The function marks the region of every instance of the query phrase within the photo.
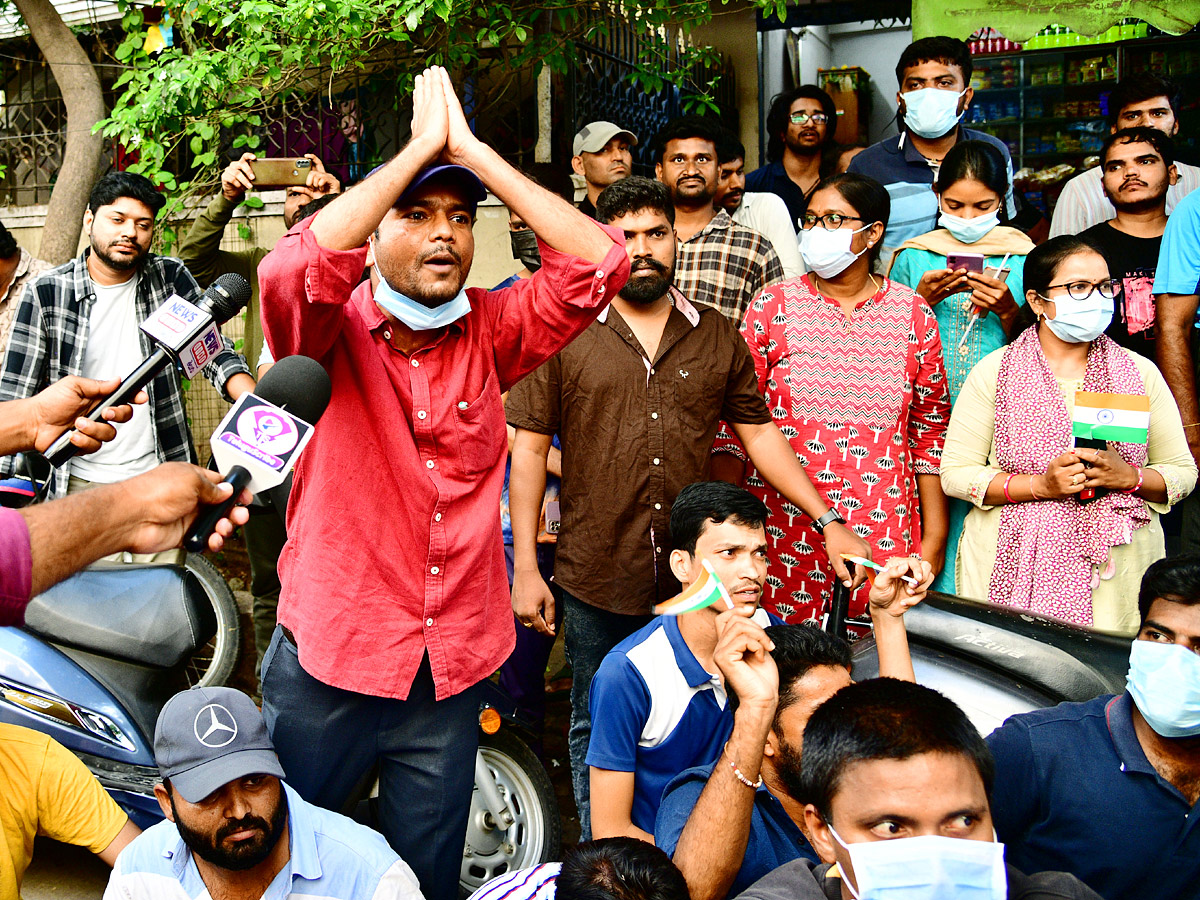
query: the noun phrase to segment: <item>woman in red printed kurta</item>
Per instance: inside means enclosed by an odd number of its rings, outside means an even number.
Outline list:
[[[926,302],[908,287],[870,273],[870,225],[855,234],[865,250],[844,270],[823,279],[815,272],[764,290],[753,302],[740,329],[754,356],[759,382],[773,416],[819,491],[854,531],[871,544],[876,562],[921,551],[940,570],[946,527],[945,500],[936,477],[951,406],[936,319]],[[749,469],[744,483],[770,510],[766,528],[774,562],[763,599],[765,607],[790,623],[819,619],[835,582],[820,538],[808,518]],[[862,211],[850,206],[832,178],[814,194],[804,221],[805,231],[825,227],[824,213],[832,213],[841,227],[851,231],[862,222],[887,224],[886,195],[881,186],[883,210],[875,191],[850,190]],[[743,455],[735,441],[722,432],[713,451]],[[862,613],[866,599],[851,603],[851,615]],[[922,507],[929,523],[925,542],[921,537]]]

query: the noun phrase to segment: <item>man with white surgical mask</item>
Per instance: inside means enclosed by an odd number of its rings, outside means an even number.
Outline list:
[[[932,689],[905,681],[879,678],[845,686],[813,713],[805,727],[799,790],[804,805],[805,830],[824,862],[818,865],[801,858],[780,867],[738,896],[740,900],[1095,900],[1099,896],[1071,875],[1052,871],[1027,876],[1005,860],[1005,846],[997,841],[989,801],[995,767],[985,743],[959,706]]]
[[[896,66],[898,111],[901,133],[877,143],[855,156],[847,171],[873,177],[888,188],[893,212],[883,240],[882,263],[885,269],[896,249],[907,240],[932,230],[937,225],[938,207],[936,196],[929,189],[947,152],[961,140],[984,140],[1000,149],[1011,173],[1011,159],[1007,145],[988,133],[961,127],[960,123],[974,96],[969,84],[972,71],[971,55],[965,41],[943,36],[920,39],[907,47]],[[1017,214],[1011,186],[1004,200],[1008,219]]]
[[[1028,870],[1055,869],[1072,872],[1109,900],[1128,900],[1151,896],[1159,900],[1194,899],[1200,879],[1200,654],[1200,556],[1187,556],[1157,561],[1144,574],[1138,598],[1141,626],[1131,647],[1127,689],[1122,695],[1105,695],[1086,703],[1072,703],[1011,717],[987,739],[997,764],[993,809],[996,829],[1006,844],[1008,862]]]

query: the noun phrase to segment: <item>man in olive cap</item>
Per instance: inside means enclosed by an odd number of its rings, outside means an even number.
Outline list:
[[[595,219],[595,201],[604,188],[632,174],[632,148],[638,145],[638,138],[631,132],[607,121],[595,121],[584,126],[574,137],[571,162],[574,173],[585,180],[587,195],[579,207],[580,211]]]

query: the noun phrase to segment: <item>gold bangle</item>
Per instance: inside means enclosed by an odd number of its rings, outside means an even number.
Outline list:
[[[1200,422],[1196,422],[1198,423],[1193,423],[1181,426],[1185,429],[1195,427],[1200,427]]]

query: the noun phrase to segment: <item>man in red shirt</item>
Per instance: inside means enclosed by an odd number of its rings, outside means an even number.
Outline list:
[[[582,332],[625,283],[630,270],[622,232],[597,225],[554,194],[530,182],[470,132],[446,72],[435,66],[416,78],[411,141],[392,161],[284,236],[258,269],[266,340],[276,358],[299,352],[320,360],[331,376],[332,399],[296,471],[287,517],[288,542],[280,558],[279,626],[263,662],[264,714],[289,782],[306,800],[338,810],[373,763],[380,762],[380,828],[393,847],[416,872],[426,899],[455,899],[475,767],[478,702],[474,686],[498,669],[515,645],[498,513],[508,443],[501,394]],[[472,259],[475,206],[486,194],[480,180],[538,235],[542,269],[503,291],[463,290]],[[364,265],[372,266],[370,281],[358,284]]]

